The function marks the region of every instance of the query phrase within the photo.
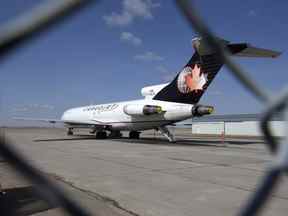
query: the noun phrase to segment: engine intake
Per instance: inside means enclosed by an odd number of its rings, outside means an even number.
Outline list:
[[[193,116],[200,117],[204,115],[208,115],[214,112],[214,107],[212,106],[199,105],[195,105],[192,109],[192,112]]]
[[[141,105],[133,104],[129,104],[123,107],[124,111],[127,115],[132,115],[130,116],[137,115],[147,115],[160,114],[164,112],[161,106],[153,105]]]

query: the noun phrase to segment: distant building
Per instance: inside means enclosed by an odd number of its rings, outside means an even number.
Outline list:
[[[177,124],[177,126],[184,127],[191,127],[192,134],[200,134],[219,135],[223,134],[227,135],[244,136],[262,136],[262,134],[259,123],[261,115],[259,114],[236,114],[234,115],[215,115],[205,116],[198,118],[189,119],[181,122]],[[274,135],[279,137],[284,136],[285,132],[285,124],[280,116],[275,116],[270,123]]]

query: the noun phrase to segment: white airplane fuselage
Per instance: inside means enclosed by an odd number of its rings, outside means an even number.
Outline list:
[[[81,127],[81,124],[86,125],[108,125],[110,130],[118,130],[123,131],[140,130],[154,129],[159,127],[165,125],[184,120],[192,117],[192,111],[193,105],[179,103],[160,101],[146,98],[144,99],[113,103],[86,106],[73,108],[68,110],[63,113],[61,120],[68,126],[72,124],[74,128],[78,126]],[[161,107],[163,111],[161,114],[153,114],[149,115],[137,114],[137,113],[132,115],[125,112],[125,106],[134,106],[139,107],[149,105],[153,105]]]

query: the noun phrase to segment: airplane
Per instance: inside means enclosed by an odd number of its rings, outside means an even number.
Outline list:
[[[107,138],[107,132],[110,132],[109,137],[118,138],[122,136],[121,131],[129,131],[129,138],[134,139],[139,139],[141,131],[152,129],[158,130],[167,138],[169,142],[176,142],[174,135],[169,131],[168,126],[187,119],[211,114],[214,110],[214,106],[199,104],[200,99],[223,65],[223,61],[218,53],[207,45],[201,37],[197,37],[192,40],[192,45],[195,51],[188,62],[170,83],[148,86],[142,88],[141,93],[144,99],[104,104],[84,106],[69,109],[65,111],[60,119],[41,119],[15,118],[23,120],[35,120],[53,123],[62,122],[67,128],[67,135],[73,135],[75,128],[87,128],[91,129],[90,133],[95,134],[96,138],[103,139]],[[247,43],[231,43],[220,38],[219,41],[227,50],[232,56],[249,57],[269,57],[273,58],[277,57],[282,53],[271,50],[254,47]]]

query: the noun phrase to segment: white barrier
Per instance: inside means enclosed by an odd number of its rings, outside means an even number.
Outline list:
[[[259,126],[259,122],[255,121],[249,121],[245,122],[199,122],[193,123],[192,121],[192,133],[195,134],[203,134],[220,135],[225,132],[225,135],[230,135],[251,136],[261,136],[261,132]],[[270,123],[275,136],[284,136],[284,122],[280,121],[272,121]]]

